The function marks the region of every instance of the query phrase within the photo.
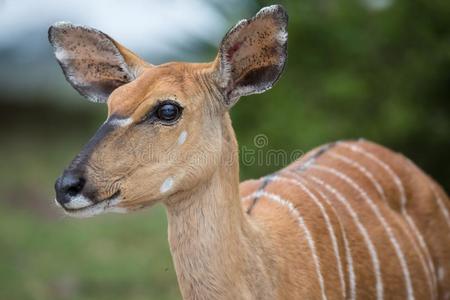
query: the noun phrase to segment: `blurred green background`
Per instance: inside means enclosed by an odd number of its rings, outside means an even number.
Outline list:
[[[127,1],[44,1],[0,1],[0,193],[0,299],[180,299],[166,236],[166,218],[162,206],[129,215],[108,215],[82,220],[65,218],[53,204],[53,182],[67,164],[103,121],[106,114],[106,107],[85,101],[65,81],[47,42],[47,27],[55,21],[66,20],[93,26],[103,30],[153,63],[171,60],[205,61],[214,59],[217,44],[227,29],[243,17],[250,17],[262,6],[274,3],[267,1]],[[320,144],[340,139],[364,137],[404,153],[440,182],[448,191],[450,187],[450,2],[445,0],[294,0],[281,2],[289,12],[289,56],[286,70],[279,83],[267,93],[244,98],[233,108],[232,116],[240,146],[256,149],[252,139],[259,133],[268,136],[267,149],[299,150],[306,151]],[[242,179],[260,176],[283,166],[254,164],[241,166]]]

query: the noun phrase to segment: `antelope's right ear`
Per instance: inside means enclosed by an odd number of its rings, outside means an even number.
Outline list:
[[[278,5],[273,5],[262,9],[252,18],[242,20],[236,25],[226,34],[221,43],[219,53],[214,64],[217,83],[223,94],[225,107],[230,107],[242,96],[263,92],[271,88],[280,76],[283,70],[287,56],[287,27],[288,17],[286,12],[282,6]]]
[[[58,22],[49,28],[48,34],[49,40],[53,47],[55,55],[62,69],[67,80],[78,92],[89,100],[95,102],[106,102],[109,96],[116,88],[133,80],[138,76],[143,66],[151,66],[129,50],[122,46],[107,35],[102,32],[92,28],[74,25],[66,22]]]

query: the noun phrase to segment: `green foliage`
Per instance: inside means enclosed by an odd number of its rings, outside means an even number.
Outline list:
[[[269,147],[289,150],[297,148],[306,151],[320,144],[336,140],[364,137],[404,153],[449,189],[450,167],[447,156],[450,151],[450,17],[450,1],[415,1],[401,0],[385,1],[386,7],[377,9],[371,8],[370,3],[382,3],[376,0],[310,1],[281,1],[289,13],[289,50],[287,67],[278,84],[269,92],[244,99],[233,109],[234,124],[241,144],[252,145],[252,135],[263,133],[269,137]],[[243,167],[244,177],[264,174],[279,167],[258,168]],[[261,1],[261,6],[272,3],[268,1]]]

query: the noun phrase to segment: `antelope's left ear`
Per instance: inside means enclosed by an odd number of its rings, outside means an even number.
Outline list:
[[[242,20],[233,27],[225,36],[222,41],[218,55],[215,62],[215,71],[217,83],[223,94],[226,107],[231,107],[242,96],[263,92],[271,88],[280,76],[283,70],[287,56],[287,27],[288,17],[286,12],[282,6],[278,5],[274,5],[261,9],[253,18]]]
[[[151,66],[129,50],[104,33],[93,28],[73,24],[65,22],[58,22],[49,28],[49,40],[53,47],[55,55],[64,73],[68,82],[81,94],[91,101],[104,103],[115,89],[135,79],[140,73],[143,68]]]

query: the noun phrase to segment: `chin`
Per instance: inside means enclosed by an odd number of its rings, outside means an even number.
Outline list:
[[[90,204],[82,207],[76,208],[69,208],[62,206],[55,200],[56,204],[61,207],[62,207],[66,215],[73,217],[80,218],[86,218],[91,217],[105,213],[113,212],[114,213],[126,213],[132,209],[120,206],[121,202],[121,196],[115,196],[103,201]]]

